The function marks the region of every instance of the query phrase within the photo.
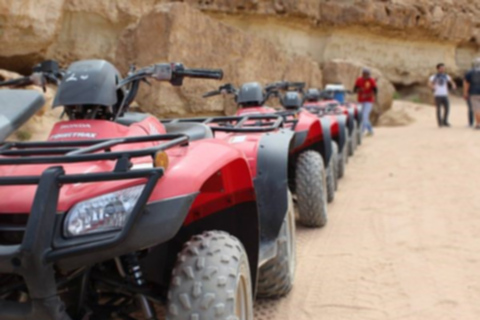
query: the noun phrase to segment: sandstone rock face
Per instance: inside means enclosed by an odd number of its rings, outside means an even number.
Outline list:
[[[5,28],[11,36],[3,36],[2,48],[13,47],[0,52],[0,67],[21,70],[26,73],[30,71],[34,60],[38,61],[47,58],[55,59],[65,66],[74,60],[95,58],[111,60],[124,73],[132,62],[140,67],[154,63],[174,61],[184,62],[187,67],[222,68],[226,74],[223,82],[213,81],[186,80],[184,87],[174,88],[167,84],[154,83],[151,87],[143,85],[137,99],[142,110],[151,112],[159,116],[189,116],[201,114],[221,114],[234,112],[235,107],[231,98],[205,100],[200,97],[206,91],[214,89],[224,82],[231,82],[238,85],[248,81],[259,81],[264,83],[286,79],[305,81],[312,85],[320,86],[322,79],[318,63],[302,55],[288,53],[262,38],[247,34],[239,29],[219,22],[186,4],[176,3],[160,3],[166,1],[144,0],[140,1],[118,0],[99,1],[61,0],[47,5],[48,9],[55,12],[43,12],[42,2],[23,1],[29,3],[31,12],[22,12],[22,6],[9,8],[3,21],[0,14],[0,28]],[[24,20],[25,27],[11,30],[7,19]],[[41,34],[39,38],[20,38],[14,36],[26,33],[28,28],[34,35]],[[42,18],[34,18],[37,11],[42,14]],[[25,44],[25,51],[20,50],[21,44]]]
[[[447,64],[450,73],[457,77],[461,77],[475,56],[479,55],[480,33],[480,8],[477,3],[467,0],[452,1],[448,0],[431,1],[425,0],[350,0],[335,1],[323,0],[241,1],[200,1],[186,0],[193,5],[196,5],[206,12],[225,22],[270,39],[292,52],[307,54],[321,63],[334,59],[354,59],[373,66],[381,70],[390,81],[400,85],[424,85],[426,77],[434,71],[435,63],[442,62]]]
[[[323,75],[325,84],[332,83],[342,83],[347,89],[352,90],[356,80],[361,74],[362,68],[369,67],[358,62],[337,59],[323,64]],[[372,112],[372,118],[375,123],[380,116],[391,108],[393,100],[393,97],[395,90],[393,86],[390,82],[378,69],[370,68],[372,73],[372,77],[376,79],[378,88],[378,92],[377,101]]]
[[[232,111],[231,98],[221,99],[204,99],[200,96],[207,91],[215,89],[221,83],[227,82],[239,85],[245,82],[256,81],[263,83],[287,79],[307,81],[313,85],[321,84],[321,74],[318,64],[305,57],[289,56],[264,39],[248,35],[236,28],[219,23],[186,5],[176,4],[166,4],[158,6],[150,13],[141,18],[138,24],[128,29],[121,38],[117,56],[120,65],[127,66],[131,63],[146,65],[159,61],[181,61],[190,67],[202,67],[223,68],[225,75],[223,82],[186,79],[182,88],[173,88],[169,85],[155,85],[151,88],[144,87],[137,98],[143,109],[155,114],[170,115],[188,115],[202,113],[218,113],[224,110]]]

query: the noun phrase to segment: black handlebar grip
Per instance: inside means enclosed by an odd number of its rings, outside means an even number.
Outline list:
[[[13,79],[0,82],[0,86],[25,86],[30,85],[33,83],[30,77],[23,77],[21,78]]]
[[[206,93],[201,97],[205,98],[212,97],[218,95],[222,94],[221,93],[221,92],[217,90],[215,91],[211,91]]]
[[[194,78],[215,79],[219,80],[223,79],[223,70],[219,69],[185,69],[178,72],[176,73],[181,76]]]

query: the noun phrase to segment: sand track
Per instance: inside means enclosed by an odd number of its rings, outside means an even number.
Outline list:
[[[390,319],[480,320],[480,197],[476,196],[479,184],[476,179],[480,177],[480,132],[466,128],[466,109],[462,101],[455,100],[451,116],[452,128],[441,130],[435,127],[433,108],[406,103],[397,103],[397,107],[405,108],[417,121],[409,127],[378,128],[375,138],[365,140],[348,166],[346,176],[342,181],[334,204],[329,207],[330,220],[327,228],[316,230],[298,228],[298,266],[294,288],[289,296],[278,301],[259,301],[256,305],[256,319],[295,320],[320,319],[332,320],[341,319],[381,320]]]

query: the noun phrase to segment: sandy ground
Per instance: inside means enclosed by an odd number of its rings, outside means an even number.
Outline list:
[[[348,165],[346,177],[342,180],[334,204],[329,207],[330,220],[326,228],[320,230],[298,229],[298,245],[296,282],[290,295],[278,301],[259,301],[256,306],[256,319],[295,320],[320,319],[330,320],[339,319],[383,320],[390,319],[420,320],[480,319],[480,199],[477,195],[480,175],[480,132],[466,128],[466,108],[463,101],[455,100],[451,116],[452,129],[438,129],[435,125],[434,108],[398,102],[396,107],[406,109],[417,121],[408,127],[378,128],[375,137],[366,139]]]

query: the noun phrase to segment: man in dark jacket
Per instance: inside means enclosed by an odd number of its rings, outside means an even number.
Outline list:
[[[470,105],[475,117],[475,128],[480,130],[480,58],[476,58],[473,62],[473,68],[466,73],[464,80],[464,97]]]

